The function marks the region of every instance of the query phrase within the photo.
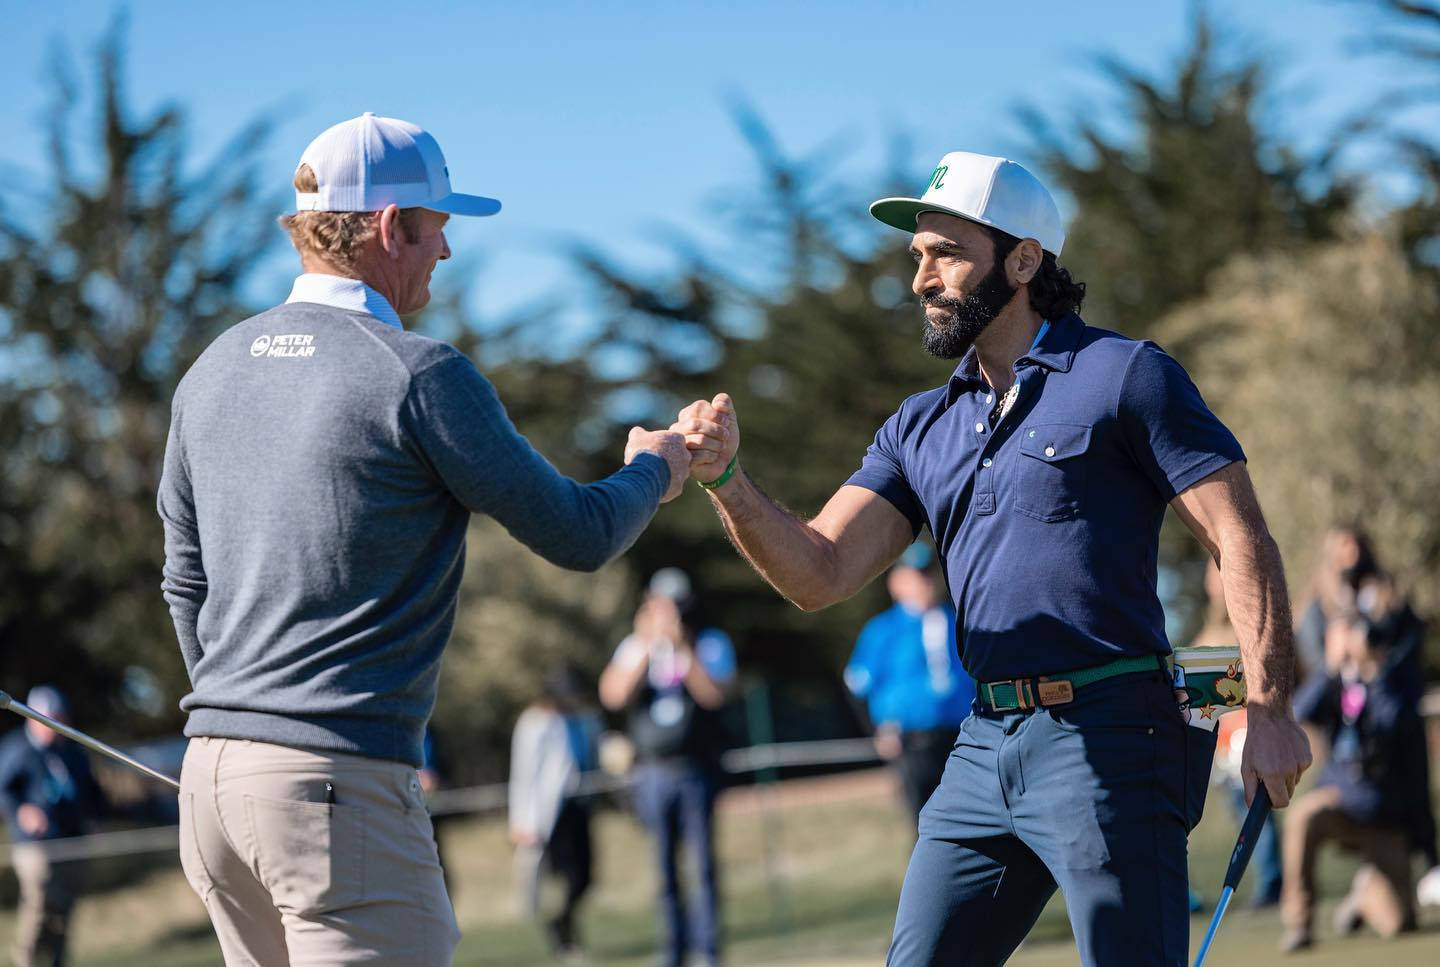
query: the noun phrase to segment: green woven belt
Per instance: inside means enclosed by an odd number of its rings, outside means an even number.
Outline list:
[[[1039,707],[1065,704],[1073,700],[1075,689],[1120,675],[1159,670],[1170,674],[1170,656],[1146,656],[1120,659],[1092,668],[1061,674],[980,684],[981,697],[989,708],[998,712],[1027,710]]]

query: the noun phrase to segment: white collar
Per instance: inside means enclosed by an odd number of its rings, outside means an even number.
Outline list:
[[[297,277],[286,303],[306,302],[329,306],[348,311],[365,313],[388,325],[403,329],[403,325],[398,315],[388,301],[377,291],[358,279],[318,273],[304,273]]]

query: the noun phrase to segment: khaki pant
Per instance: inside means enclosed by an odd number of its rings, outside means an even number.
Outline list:
[[[180,857],[187,880],[207,907],[227,965],[328,965],[366,962],[427,967],[450,964],[459,935],[415,770],[401,764],[347,755],[318,753],[252,741],[201,737],[190,740],[183,765],[180,799]]]
[[[12,956],[17,967],[64,964],[68,922],[84,876],[83,861],[52,862],[41,844],[19,843],[12,847],[11,858],[20,888]]]
[[[1387,937],[1414,926],[1415,915],[1410,877],[1409,841],[1404,829],[1360,824],[1339,809],[1339,789],[1322,786],[1298,798],[1285,810],[1283,830],[1284,854],[1282,913],[1288,927],[1309,931],[1315,904],[1315,859],[1322,844],[1332,841],[1361,857],[1365,864],[1355,875],[1347,902],[1375,931]]]

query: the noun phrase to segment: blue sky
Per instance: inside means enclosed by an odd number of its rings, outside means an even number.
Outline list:
[[[189,109],[197,155],[207,157],[242,121],[267,110],[283,117],[267,156],[278,189],[285,187],[304,144],[325,126],[367,110],[412,120],[432,130],[445,151],[455,188],[500,197],[506,209],[493,219],[463,220],[450,232],[452,247],[483,262],[476,308],[484,315],[573,290],[562,253],[572,239],[587,240],[642,268],[663,265],[670,256],[655,240],[659,222],[708,238],[728,195],[751,186],[756,166],[729,113],[728,99],[743,95],[772,126],[786,150],[803,155],[838,135],[847,147],[832,158],[836,173],[859,182],[879,171],[896,134],[908,135],[917,189],[940,154],[957,147],[1025,158],[1027,139],[1014,110],[1021,104],[1050,105],[1056,115],[1106,116],[1115,94],[1097,81],[1092,56],[1103,51],[1157,72],[1179,55],[1194,4],[1177,0],[1032,0],[1028,3],[826,2],[596,2],[502,3],[250,2],[239,4],[137,0],[129,12],[131,102],[143,112],[173,99]],[[1345,45],[1365,33],[1366,5],[1328,0],[1214,0],[1209,7],[1248,41],[1283,56],[1281,124],[1303,141],[1379,95],[1395,75],[1378,60],[1358,58]],[[114,9],[103,2],[0,0],[6,29],[0,37],[1,123],[0,164],[42,170],[47,51],[57,37],[84,61]],[[279,255],[256,284],[261,298],[282,299],[291,268]]]

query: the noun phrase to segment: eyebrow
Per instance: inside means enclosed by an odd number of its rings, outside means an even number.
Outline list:
[[[966,248],[961,244],[949,241],[940,241],[929,246],[931,253],[939,255],[962,255],[966,254]],[[913,244],[909,249],[912,258],[918,261],[923,255]]]

